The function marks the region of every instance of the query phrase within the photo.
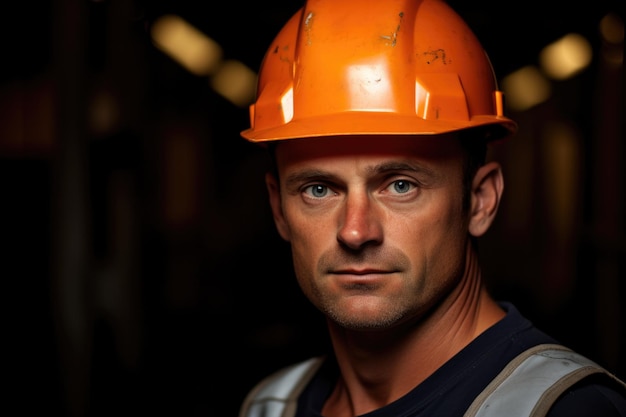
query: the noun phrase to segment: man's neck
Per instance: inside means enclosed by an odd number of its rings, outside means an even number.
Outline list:
[[[340,369],[341,375],[333,393],[325,405],[323,415],[329,417],[339,417],[359,415],[381,407],[401,397],[423,381],[488,328],[504,317],[505,313],[488,294],[482,283],[476,255],[472,248],[468,247],[465,272],[459,284],[447,297],[416,320],[385,331],[367,332],[348,330],[329,321],[329,331]]]

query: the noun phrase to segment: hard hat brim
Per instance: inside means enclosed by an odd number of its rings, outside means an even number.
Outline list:
[[[349,112],[345,113],[297,119],[281,125],[264,129],[249,128],[241,132],[241,136],[251,142],[266,142],[311,137],[359,135],[434,135],[479,127],[486,127],[493,126],[498,132],[489,139],[498,140],[513,135],[517,129],[516,123],[507,117],[489,115],[472,117],[469,121],[429,120],[420,119],[413,116],[408,116],[389,113],[359,112]]]

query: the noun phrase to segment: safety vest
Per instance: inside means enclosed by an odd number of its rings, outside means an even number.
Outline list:
[[[556,399],[571,386],[586,377],[597,374],[604,374],[626,390],[626,384],[596,363],[562,345],[544,344],[530,348],[513,359],[481,393],[474,401],[463,416],[468,417],[544,417]],[[299,395],[322,364],[324,357],[314,357],[285,368],[261,381],[246,397],[241,407],[239,417],[293,417],[296,411]]]

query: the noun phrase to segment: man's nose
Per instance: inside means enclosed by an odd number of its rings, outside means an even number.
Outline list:
[[[342,212],[338,229],[337,238],[340,243],[351,249],[356,250],[368,245],[376,245],[381,243],[383,239],[383,229],[381,223],[380,209],[366,192],[359,192],[357,193],[349,193],[346,198]]]

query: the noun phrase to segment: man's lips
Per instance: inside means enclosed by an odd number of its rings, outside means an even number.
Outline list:
[[[359,276],[370,275],[383,275],[392,273],[397,271],[384,270],[378,269],[372,269],[369,268],[365,269],[342,269],[331,271],[329,273],[340,275],[355,275]]]
[[[360,292],[365,291],[369,293],[371,291],[382,287],[392,273],[388,270],[374,269],[342,269],[330,272],[336,285],[343,289],[352,291],[357,290]]]
[[[341,265],[329,266],[328,272],[334,274],[364,275],[373,274],[387,274],[399,272],[402,269],[395,265],[387,264],[379,264],[355,263],[349,264],[348,263]]]
[[[340,269],[331,271],[330,274],[334,276],[336,281],[345,285],[351,286],[356,285],[365,285],[369,286],[374,285],[378,286],[392,274],[398,271],[394,270],[372,268],[367,268],[363,269]]]

